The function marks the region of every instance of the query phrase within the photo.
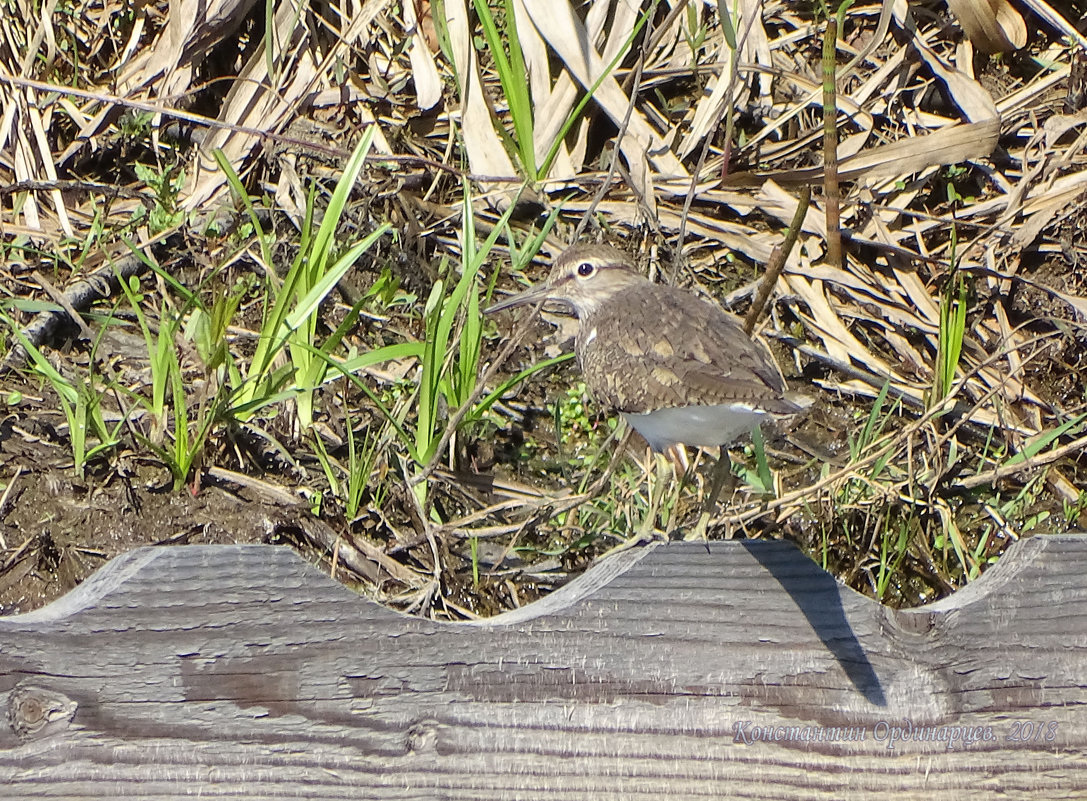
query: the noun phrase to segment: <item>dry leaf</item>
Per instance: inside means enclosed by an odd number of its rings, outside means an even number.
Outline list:
[[[525,9],[540,35],[558,55],[571,75],[588,91],[599,81],[593,99],[619,127],[623,125],[631,101],[613,76],[606,73],[607,64],[589,40],[588,33],[567,3],[545,2],[541,0],[525,0]],[[644,181],[637,186],[639,194],[648,201],[654,197],[649,181],[650,174],[672,177],[688,175],[675,155],[652,129],[638,110],[634,109],[629,116],[626,133],[619,145],[633,178]]]
[[[425,111],[433,108],[442,98],[442,85],[425,32],[424,26],[416,15],[415,3],[404,3],[404,22],[412,41],[409,51],[409,57],[412,67],[412,74],[418,108]],[[430,24],[433,32],[433,23],[431,19]]]
[[[947,0],[947,5],[959,22],[970,41],[979,49],[988,53],[1006,52],[1019,49],[1025,45],[1027,40],[1026,26],[1021,15],[1005,0]]]

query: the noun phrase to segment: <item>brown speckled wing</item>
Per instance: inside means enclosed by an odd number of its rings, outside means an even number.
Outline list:
[[[580,322],[577,347],[586,384],[600,401],[623,412],[642,413],[665,407],[749,403],[770,412],[786,414],[796,410],[792,403],[783,399],[785,385],[768,352],[745,335],[737,318],[681,289],[648,283],[623,293]]]

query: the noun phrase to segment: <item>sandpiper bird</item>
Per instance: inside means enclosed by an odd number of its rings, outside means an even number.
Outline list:
[[[793,415],[804,408],[788,396],[786,384],[768,349],[749,338],[737,317],[683,289],[653,283],[636,271],[628,255],[606,245],[574,245],[561,254],[543,283],[492,305],[487,314],[514,306],[547,300],[564,302],[579,320],[574,349],[588,387],[597,401],[616,409],[658,454],[678,444],[703,447],[722,446],[720,463],[728,466],[726,446],[753,430],[762,420]],[[709,503],[715,504],[724,476],[716,476]],[[698,527],[705,534],[706,514]]]

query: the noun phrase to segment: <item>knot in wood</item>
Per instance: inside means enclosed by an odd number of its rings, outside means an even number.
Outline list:
[[[8,719],[12,729],[21,740],[26,741],[45,737],[65,729],[74,716],[78,704],[63,694],[52,690],[32,685],[20,685],[12,690],[8,699]]]

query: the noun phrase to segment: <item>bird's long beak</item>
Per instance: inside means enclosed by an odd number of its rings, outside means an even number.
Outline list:
[[[483,313],[489,314],[520,305],[538,303],[547,299],[551,295],[550,288],[545,281],[539,284],[519,293],[510,296],[486,308]]]

